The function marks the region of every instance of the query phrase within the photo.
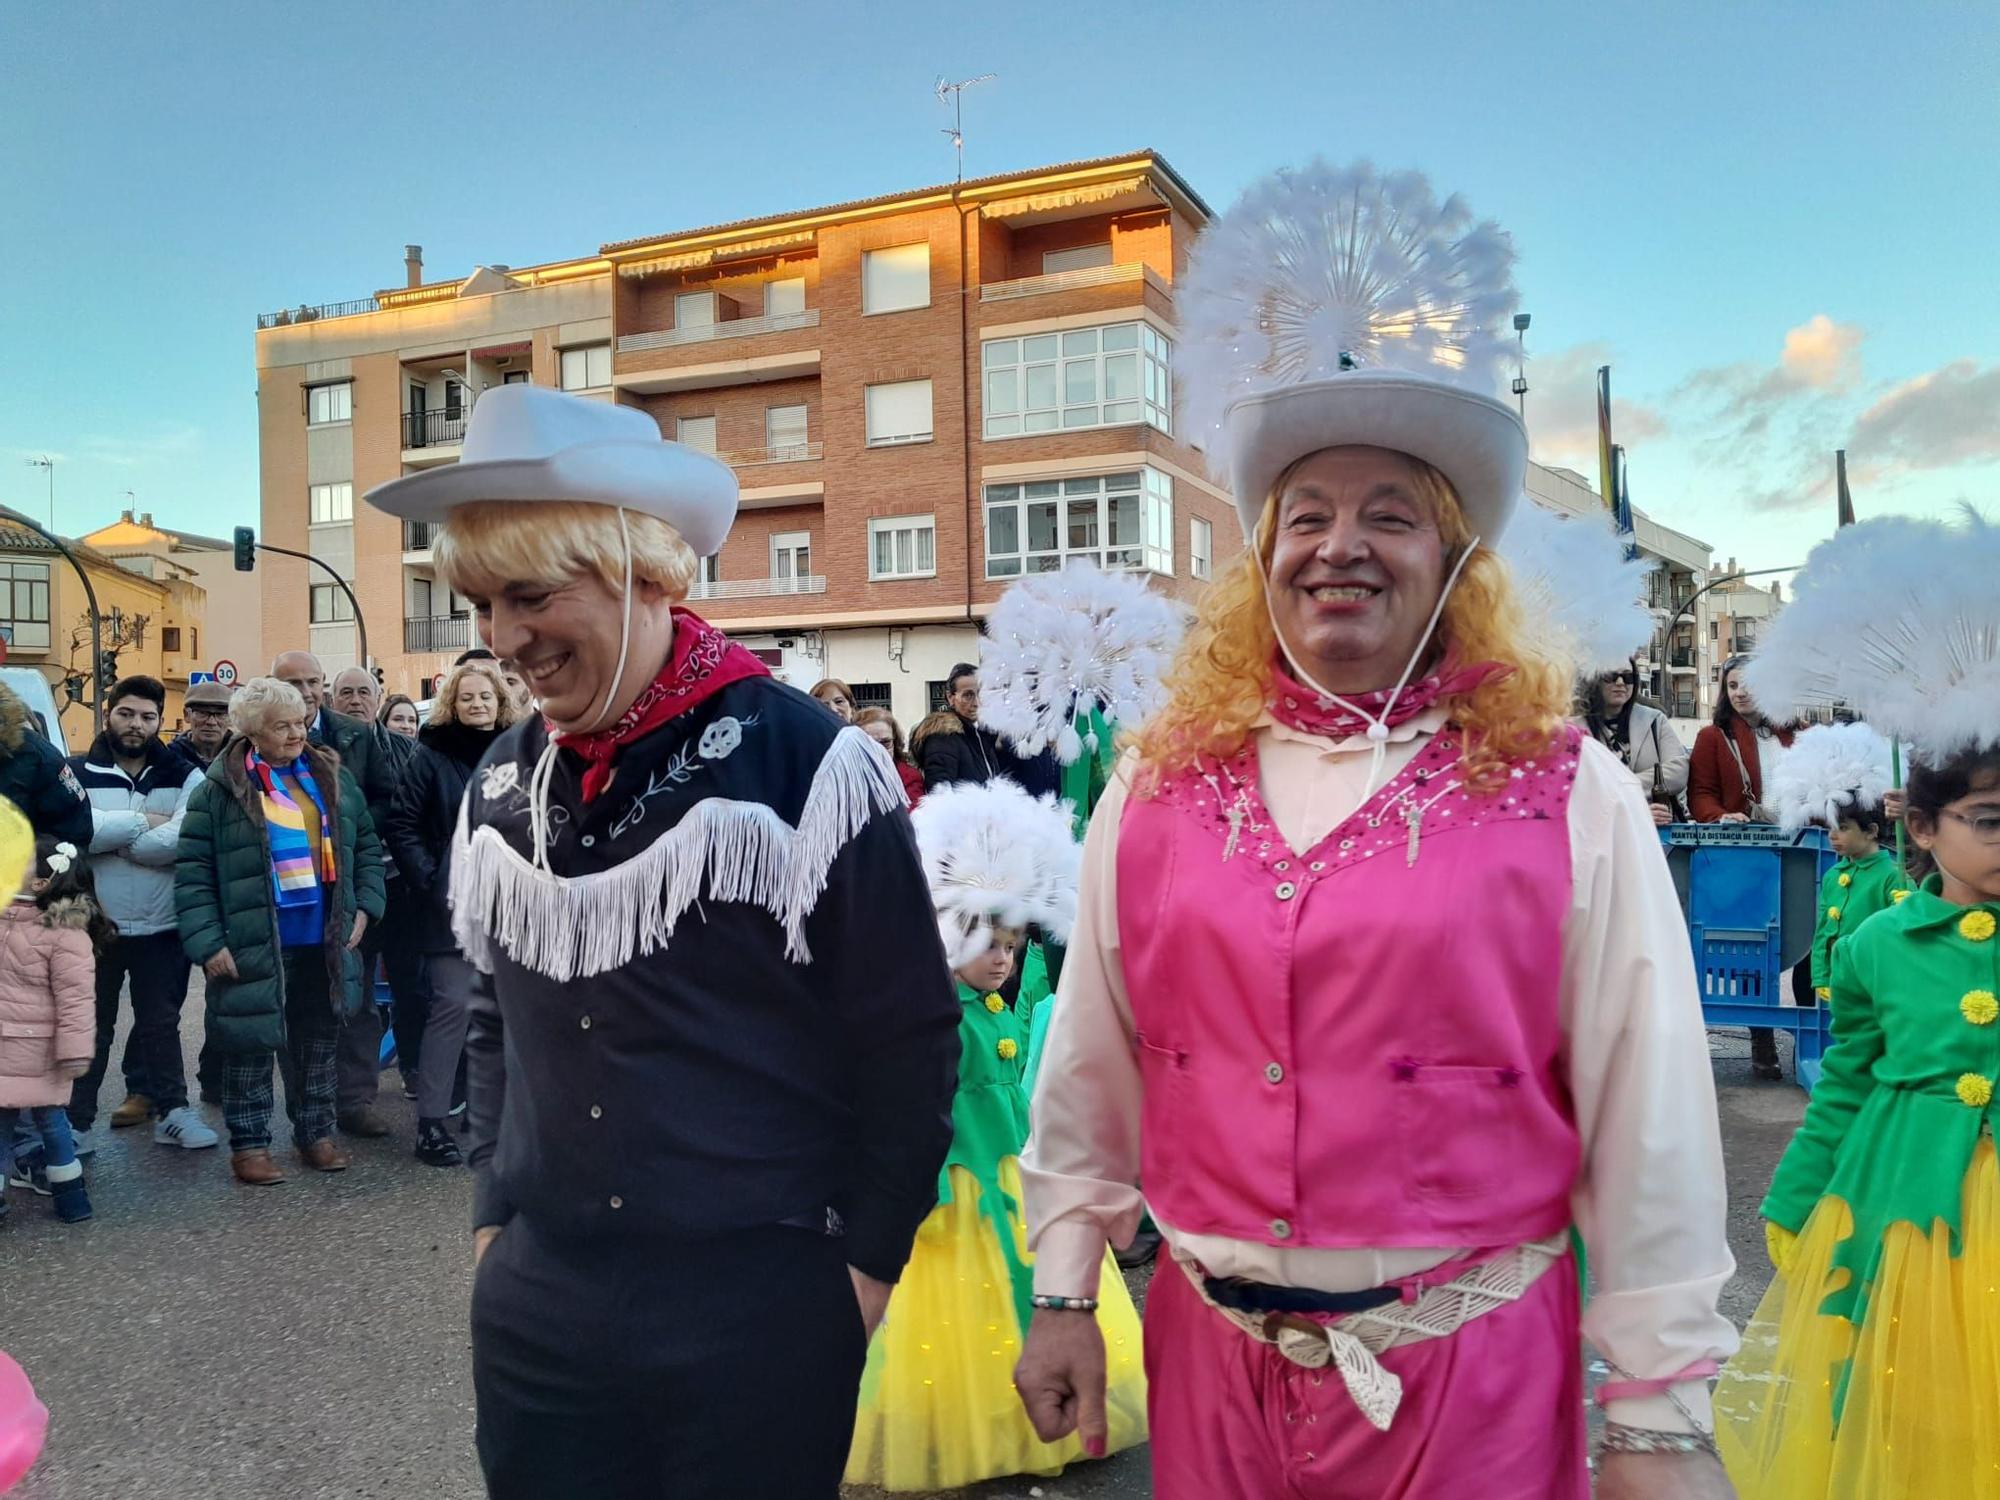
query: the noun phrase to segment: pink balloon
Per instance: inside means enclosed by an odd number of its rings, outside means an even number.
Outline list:
[[[10,1491],[30,1470],[42,1452],[49,1419],[49,1411],[36,1397],[30,1381],[20,1365],[4,1353],[0,1353],[0,1495]]]

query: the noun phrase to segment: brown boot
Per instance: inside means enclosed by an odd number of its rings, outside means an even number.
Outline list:
[[[307,1166],[321,1172],[337,1172],[346,1170],[351,1164],[352,1157],[339,1147],[330,1136],[323,1137],[300,1150],[300,1157]]]
[[[132,1092],[111,1114],[108,1121],[114,1129],[128,1128],[142,1124],[151,1118],[153,1111],[153,1104],[150,1097]]]
[[[282,1183],[286,1178],[274,1161],[269,1149],[255,1149],[234,1152],[232,1156],[232,1170],[237,1180],[246,1185],[263,1187]]]

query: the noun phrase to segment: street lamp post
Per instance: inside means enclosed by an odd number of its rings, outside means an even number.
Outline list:
[[[47,454],[27,459],[27,465],[44,469],[47,474],[49,526],[52,532],[55,526],[54,481],[55,458]]]
[[[1525,333],[1531,324],[1531,315],[1523,312],[1513,315],[1513,326],[1517,334],[1517,375],[1512,384],[1512,393],[1516,395],[1520,416],[1525,426],[1525,396],[1529,388],[1525,375]]]

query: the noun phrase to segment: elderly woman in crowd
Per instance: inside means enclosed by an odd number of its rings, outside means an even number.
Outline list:
[[[834,713],[845,723],[851,724],[857,722],[857,712],[853,699],[852,689],[842,680],[829,677],[821,680],[810,689],[810,696],[820,702]]]
[[[871,707],[860,710],[853,721],[890,754],[903,785],[909,806],[914,810],[924,795],[923,777],[911,760],[900,725],[889,710]]]
[[[270,1153],[273,1055],[284,1077],[287,1108],[300,1158],[315,1171],[343,1171],[351,1159],[333,1140],[338,1027],[363,1003],[360,943],[368,924],[383,915],[384,894],[382,852],[360,789],[333,752],[307,743],[307,706],[296,689],[274,678],[259,678],[238,687],[229,707],[235,739],[218,755],[189,801],[180,835],[176,874],[177,917],[183,948],[207,978],[207,1026],[224,1062],[222,1093],[237,1180],[263,1187],[284,1180]]]
[[[468,1003],[477,977],[453,939],[449,901],[451,847],[466,789],[476,767],[502,731],[517,720],[514,701],[491,662],[471,661],[454,668],[440,688],[414,758],[399,786],[383,834],[400,871],[411,908],[410,940],[422,957],[429,1010],[424,1027],[420,1060],[405,1066],[405,1074],[417,1076],[418,1160],[441,1168],[461,1164],[460,1150],[445,1124],[464,1046]]]

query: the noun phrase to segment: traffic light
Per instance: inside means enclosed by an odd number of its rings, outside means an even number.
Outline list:
[[[103,650],[98,653],[97,672],[97,679],[100,695],[108,695],[118,680],[118,653],[114,650]]]
[[[237,526],[234,530],[234,567],[236,571],[250,572],[254,571],[256,541],[254,528]]]

